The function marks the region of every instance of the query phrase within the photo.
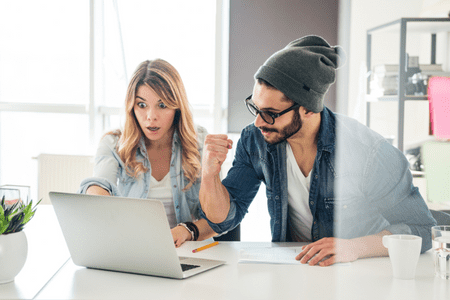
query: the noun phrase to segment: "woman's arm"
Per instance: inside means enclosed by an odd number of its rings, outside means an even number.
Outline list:
[[[79,188],[78,193],[83,193],[95,195],[106,195],[121,196],[117,188],[116,184],[119,173],[119,165],[122,163],[118,154],[115,149],[119,137],[110,134],[102,138],[99,144],[95,157],[95,163],[92,177],[87,178],[82,181]]]
[[[111,196],[111,194],[105,189],[99,186],[95,185],[91,185],[86,191],[86,194],[91,195],[100,195]]]
[[[183,226],[179,225],[171,229],[172,234],[175,246],[178,247],[182,245],[185,241],[190,241],[192,240],[192,236],[188,230]],[[210,238],[217,235],[218,234],[214,232],[205,219],[201,219],[193,223],[197,226],[197,227],[199,231],[199,236],[197,240],[200,241]]]

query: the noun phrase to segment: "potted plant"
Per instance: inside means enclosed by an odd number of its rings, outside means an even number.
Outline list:
[[[28,203],[24,203],[20,200],[11,205],[8,205],[3,197],[0,203],[0,284],[13,281],[16,276],[24,266],[27,256],[28,248],[27,239],[25,233],[22,231],[24,227],[34,216],[36,210],[36,206],[41,202],[39,201],[34,207],[32,199]]]

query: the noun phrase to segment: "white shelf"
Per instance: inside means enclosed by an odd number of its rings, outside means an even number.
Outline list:
[[[398,102],[399,97],[397,96],[399,95],[392,95],[376,96],[372,95],[368,94],[370,95],[366,95],[366,101],[369,102]],[[426,95],[424,96],[420,96],[408,95],[404,97],[406,101],[427,101],[428,99]]]
[[[427,96],[403,95],[406,91],[407,76],[409,76],[405,70],[406,68],[405,64],[407,56],[406,47],[407,35],[412,32],[422,32],[431,35],[431,64],[434,64],[436,60],[436,33],[443,32],[450,32],[450,18],[402,18],[367,30],[367,69],[372,70],[371,60],[373,43],[372,38],[372,34],[379,33],[394,32],[398,34],[400,38],[400,55],[398,63],[399,72],[398,77],[398,95],[374,96],[376,93],[366,95],[366,125],[370,128],[370,105],[374,102],[394,102],[398,104],[398,125],[396,138],[397,140],[397,146],[400,151],[404,151],[405,102],[410,101],[422,101],[427,100]],[[370,92],[370,78],[367,78],[367,91]],[[383,92],[381,91],[375,90],[375,92]]]
[[[408,33],[428,33],[430,34],[444,32],[450,32],[450,18],[426,18],[422,19],[416,18],[403,18],[368,30],[368,33],[374,34],[377,33],[396,33],[400,32],[401,21],[405,19],[406,23]],[[425,21],[429,19],[431,21]]]

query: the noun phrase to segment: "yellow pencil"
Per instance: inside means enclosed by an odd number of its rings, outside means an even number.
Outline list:
[[[210,244],[203,246],[193,250],[192,252],[195,253],[209,248],[219,244],[219,242],[217,241],[215,242],[214,242]]]

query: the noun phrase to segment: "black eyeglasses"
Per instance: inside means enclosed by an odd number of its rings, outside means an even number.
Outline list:
[[[245,99],[245,103],[250,113],[256,117],[259,114],[264,121],[269,124],[272,125],[275,123],[275,119],[292,110],[299,107],[301,106],[299,104],[295,104],[287,109],[279,113],[274,113],[266,111],[263,111],[257,108],[257,106],[251,101],[252,95],[251,95]]]

